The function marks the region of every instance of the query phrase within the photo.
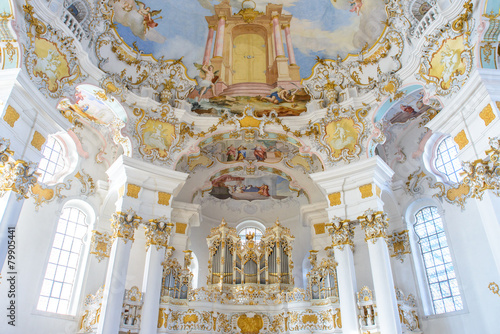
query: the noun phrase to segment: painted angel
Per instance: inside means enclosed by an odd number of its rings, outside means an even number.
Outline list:
[[[360,11],[363,5],[363,4],[362,0],[350,0],[351,7],[350,12],[355,12],[358,16],[360,15]]]
[[[146,7],[146,5],[142,2],[137,0],[135,1],[139,8],[137,12],[143,16],[144,20],[143,19],[144,31],[147,32],[150,28],[154,28],[158,26],[158,23],[154,21],[153,17],[159,14],[160,14],[162,10],[154,10],[152,11],[150,7]],[[156,19],[160,19],[163,17],[157,17],[159,18],[154,18]]]
[[[195,88],[198,90],[199,94],[198,100],[203,97],[203,96],[209,88],[212,90],[212,96],[216,96],[214,89],[215,84],[219,78],[217,75],[220,71],[214,71],[214,66],[212,65],[200,64],[194,63],[195,67],[199,70],[199,75],[195,77],[197,84]]]

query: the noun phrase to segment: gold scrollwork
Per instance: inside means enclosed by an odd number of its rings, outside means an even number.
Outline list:
[[[359,222],[360,220],[361,225],[365,232],[365,241],[371,240],[374,244],[378,238],[386,238],[387,236],[386,231],[389,225],[388,220],[387,214],[381,211],[376,211],[369,209],[362,216],[358,217]]]

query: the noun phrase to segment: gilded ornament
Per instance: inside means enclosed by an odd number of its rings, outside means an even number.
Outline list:
[[[321,234],[325,233],[325,223],[319,223],[314,225],[315,234]]]
[[[171,197],[172,195],[169,193],[162,192],[158,192],[158,204],[166,206],[169,206]]]
[[[185,234],[186,233],[187,225],[188,224],[182,223],[177,222],[176,224],[176,228],[175,233],[181,234]]]
[[[158,250],[161,247],[167,247],[171,235],[173,224],[169,222],[167,218],[163,217],[162,218],[152,219],[144,226],[145,230],[146,240],[146,248],[154,244]]]
[[[252,317],[248,317],[245,313],[238,318],[237,323],[237,324],[240,329],[242,334],[258,334],[264,325],[263,320],[261,316],[255,313]]]
[[[133,184],[127,184],[127,196],[133,198],[138,198],[138,195],[141,189],[141,187]]]
[[[112,244],[112,237],[108,234],[104,232],[99,232],[93,229],[90,247],[90,254],[94,254],[100,263],[104,258],[109,258],[111,250]]]
[[[117,212],[113,213],[111,220],[111,226],[113,230],[113,238],[122,238],[126,244],[129,240],[134,242],[134,236],[135,230],[141,221],[143,219],[135,214],[137,213],[130,209],[126,212]]]
[[[496,118],[496,115],[495,115],[492,107],[489,103],[487,106],[483,108],[483,109],[479,114],[480,118],[484,121],[486,127],[487,126]]]
[[[367,184],[359,187],[359,190],[361,194],[361,197],[362,199],[372,197],[373,195],[373,188],[372,184]]]
[[[359,222],[360,222],[362,227],[365,231],[365,241],[371,240],[374,244],[378,238],[387,238],[386,231],[389,225],[388,220],[387,214],[381,211],[376,211],[369,209],[362,216],[358,217]]]
[[[46,140],[44,136],[37,131],[35,131],[32,138],[31,145],[41,152],[42,148],[42,147]]]
[[[458,144],[459,150],[462,150],[468,143],[469,145],[469,141],[466,135],[465,130],[461,130],[454,138],[454,141]]]
[[[328,198],[330,202],[330,206],[334,206],[341,205],[341,194],[340,192],[336,192],[328,195]]]
[[[499,285],[497,283],[493,282],[491,282],[488,287],[490,291],[494,294],[495,294],[500,297],[500,292],[499,294],[500,289]]]
[[[6,111],[3,118],[5,122],[6,122],[12,127],[14,127],[15,122],[19,119],[20,116],[18,112],[10,105],[8,105],[6,109]]]
[[[22,160],[18,160],[14,161],[7,161],[0,169],[0,197],[4,195],[8,191],[16,192],[17,200],[28,198],[31,187],[37,183],[37,172],[36,174],[37,164],[32,162],[28,163]]]
[[[345,245],[350,245],[352,249],[354,246],[353,240],[354,236],[354,226],[351,225],[349,220],[343,220],[337,217],[334,217],[331,223],[326,225],[329,227],[329,232],[332,238],[333,247],[337,247],[341,250],[343,250]]]
[[[397,232],[387,237],[387,242],[389,250],[390,256],[399,259],[403,264],[404,260],[404,255],[411,253],[411,248],[409,239],[408,230],[403,230],[405,231]]]

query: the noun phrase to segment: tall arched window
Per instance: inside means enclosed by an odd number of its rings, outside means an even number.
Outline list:
[[[459,183],[463,178],[460,174],[463,170],[460,160],[458,158],[458,150],[456,145],[451,137],[447,137],[438,145],[437,149],[435,162],[435,166],[438,171],[447,176],[449,180],[455,183]]]
[[[253,227],[246,227],[241,230],[240,230],[238,234],[243,243],[245,243],[248,237],[252,236],[252,240],[253,240],[258,243],[262,237],[263,233],[259,228]]]
[[[37,307],[38,310],[61,314],[71,314],[71,303],[83,246],[83,240],[88,231],[88,221],[87,216],[84,211],[76,207],[70,206],[65,206],[59,219],[48,262]]]
[[[442,219],[435,206],[427,206],[418,211],[415,215],[415,220],[414,229],[418,239],[425,269],[426,279],[430,294],[432,305],[433,313],[438,314],[456,311],[464,309],[453,264],[444,229]]]
[[[48,139],[42,151],[43,157],[39,163],[37,172],[40,173],[39,181],[45,183],[52,181],[55,175],[62,171],[65,165],[64,155],[64,151],[61,144],[52,136],[48,138]]]

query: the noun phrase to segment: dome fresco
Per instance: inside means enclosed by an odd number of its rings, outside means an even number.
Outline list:
[[[151,334],[214,333],[257,334],[325,333],[439,334],[498,333],[500,266],[499,228],[500,160],[498,76],[500,0],[25,0],[0,0],[0,253],[0,306],[8,314],[0,322],[0,333]],[[51,175],[42,179],[40,171]]]

